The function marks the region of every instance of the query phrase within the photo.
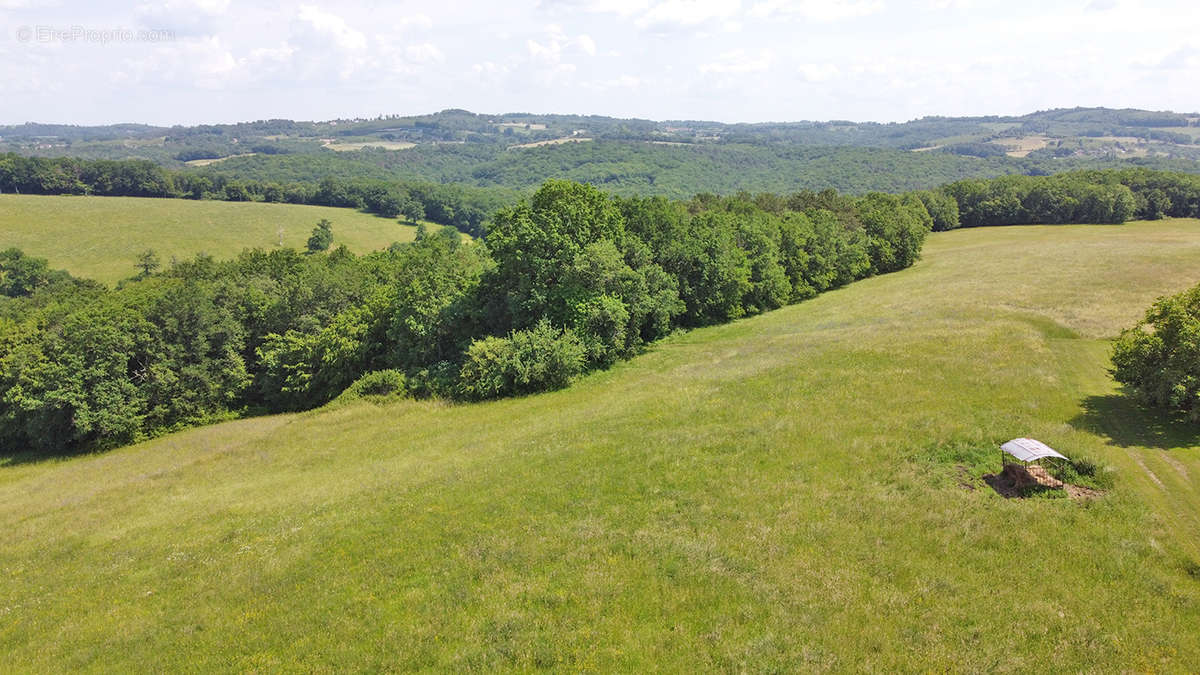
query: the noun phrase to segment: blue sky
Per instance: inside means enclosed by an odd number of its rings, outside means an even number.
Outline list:
[[[453,107],[488,113],[517,111],[591,114],[658,119],[712,119],[724,121],[864,120],[900,121],[928,115],[1019,114],[1052,107],[1101,106],[1200,112],[1200,14],[1190,2],[1111,0],[1042,1],[944,0],[760,0],[715,2],[706,0],[510,0],[506,2],[439,2],[172,0],[138,3],[0,0],[0,124],[25,122],[194,124],[271,118],[314,119],[424,113]]]

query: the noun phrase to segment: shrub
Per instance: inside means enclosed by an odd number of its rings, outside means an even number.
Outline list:
[[[343,391],[336,400],[344,402],[365,398],[402,397],[407,394],[407,384],[404,374],[396,370],[389,369],[369,372],[362,376]]]
[[[586,350],[581,340],[571,330],[558,330],[543,319],[532,329],[512,332],[506,339],[492,336],[473,341],[467,350],[460,374],[459,392],[463,397],[471,399],[487,399],[513,394],[524,394],[563,388],[583,370]]]
[[[1200,285],[1175,296],[1161,298],[1153,304],[1142,321],[1122,333],[1115,344],[1112,357],[1114,378],[1129,387],[1149,405],[1185,412],[1192,421],[1200,421]]]

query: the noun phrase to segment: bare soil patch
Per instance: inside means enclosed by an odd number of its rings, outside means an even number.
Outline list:
[[[1102,491],[1063,482],[1049,474],[1043,467],[1036,465],[1026,467],[1015,464],[1007,464],[999,474],[988,474],[983,476],[983,481],[996,492],[1006,498],[1015,499],[1027,498],[1050,491],[1060,490],[1065,492],[1071,499],[1082,500],[1097,498],[1104,495]]]

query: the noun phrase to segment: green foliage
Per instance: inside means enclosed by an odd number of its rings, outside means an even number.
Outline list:
[[[727,213],[705,212],[691,218],[686,237],[669,242],[659,254],[663,268],[679,280],[679,295],[686,309],[680,320],[688,327],[722,322],[738,318],[744,314],[743,298],[750,289],[750,265],[745,252],[735,244],[735,219]]]
[[[161,260],[153,249],[148,249],[138,254],[135,265],[140,271],[141,277],[147,277],[157,271],[161,265]]]
[[[307,250],[311,253],[322,252],[328,250],[333,240],[332,227],[332,223],[326,219],[321,219],[313,230],[311,235],[307,242]]]
[[[1152,305],[1141,322],[1121,333],[1114,346],[1112,358],[1114,379],[1129,387],[1150,405],[1184,413],[1193,421],[1200,421],[1200,285],[1174,296],[1161,298]]]
[[[28,256],[15,247],[0,252],[0,295],[11,297],[29,296],[34,293],[37,289],[47,285],[50,281],[50,272],[47,260]]]
[[[424,236],[412,245],[403,247],[396,252],[398,267],[393,283],[395,295],[386,320],[386,347],[389,363],[409,371],[418,370],[430,364],[455,358],[474,333],[476,295],[480,279],[490,262],[478,247],[458,246],[458,232],[451,229],[454,239],[438,236]]]
[[[376,399],[394,399],[406,396],[408,391],[405,377],[402,372],[392,369],[370,371],[356,380],[341,393],[335,400],[344,403],[365,398]]]
[[[1050,464],[1051,474],[1063,482],[1097,490],[1110,490],[1114,485],[1114,471],[1112,467],[1106,466],[1091,457],[1083,456],[1076,456],[1065,462],[1060,461]]]
[[[944,191],[956,200],[962,227],[1043,223],[1122,223],[1138,214],[1138,202],[1132,189],[1122,182],[1123,174],[1116,172],[1079,172],[1040,177],[1012,176],[985,181],[979,180],[962,181],[945,186]]]
[[[327,325],[315,332],[306,332],[292,329],[282,334],[268,333],[256,351],[261,369],[257,384],[263,402],[272,409],[297,410],[318,406],[331,400],[343,391],[362,373],[366,372],[382,360],[384,330],[387,310],[393,302],[392,288],[379,287],[363,304],[351,307],[333,317]]]
[[[153,376],[150,368],[153,349],[152,325],[135,310],[112,303],[86,307],[62,320],[55,330],[25,335],[4,354],[0,373],[3,383],[3,418],[10,427],[4,435],[23,437],[31,449],[59,452],[68,448],[85,446],[110,447],[139,439],[142,421],[147,413],[148,397],[136,382]]]
[[[920,191],[915,194],[925,207],[932,220],[932,231],[944,231],[958,228],[961,224],[958,202],[941,190]]]
[[[604,240],[620,246],[624,238],[624,220],[610,199],[593,186],[554,180],[547,182],[533,197],[531,204],[501,210],[495,216],[487,237],[487,244],[497,267],[489,283],[502,299],[511,327],[528,328],[544,317],[557,325],[565,325],[570,317],[573,289],[563,282],[565,273],[586,244]]]
[[[910,267],[919,256],[926,235],[932,227],[932,220],[921,201],[911,195],[899,197],[872,192],[864,198],[859,206],[859,218],[867,235],[872,274],[882,274]]]
[[[514,331],[506,337],[488,337],[473,341],[466,351],[460,374],[460,392],[465,398],[479,400],[564,388],[583,370],[586,349],[583,343],[572,331],[553,328],[548,321],[542,320],[528,330]]]

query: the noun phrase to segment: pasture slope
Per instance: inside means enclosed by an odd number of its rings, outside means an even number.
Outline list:
[[[278,245],[281,227],[283,245],[302,250],[318,221],[324,217],[333,223],[334,245],[344,244],[357,254],[387,247],[395,241],[412,241],[416,227],[351,209],[303,205],[117,197],[17,195],[0,195],[0,248],[16,247],[33,256],[47,258],[52,269],[65,269],[73,275],[111,283],[135,275],[135,255],[152,247],[165,264],[173,256],[183,260],[203,251],[217,258],[231,258],[246,248],[272,249]],[[441,225],[427,224],[434,231]]]
[[[1116,392],[1107,374],[1108,338],[1137,319],[1152,299],[1200,280],[1200,222],[1176,220],[1118,226],[1013,227],[932,234],[922,261],[909,270],[868,280],[759,317],[675,336],[642,356],[555,393],[471,406],[434,402],[352,403],[302,414],[251,419],[197,429],[99,455],[0,466],[0,670],[521,670],[877,670],[1196,671],[1200,657],[1200,432],[1140,410]],[[1116,487],[1099,500],[1003,499],[978,479],[996,468],[996,443],[1022,434],[1039,438],[1071,455],[1090,455],[1116,468]]]

